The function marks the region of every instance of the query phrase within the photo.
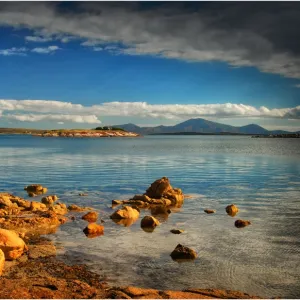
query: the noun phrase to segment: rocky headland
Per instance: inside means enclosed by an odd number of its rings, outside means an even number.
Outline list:
[[[69,265],[60,260],[56,255],[56,245],[44,236],[56,232],[58,227],[67,222],[71,222],[75,218],[81,218],[87,222],[86,228],[82,228],[83,234],[90,238],[96,238],[104,234],[105,225],[97,212],[91,208],[61,203],[56,195],[49,195],[42,198],[41,202],[28,200],[8,193],[0,193],[0,298],[49,298],[54,299],[83,298],[140,299],[144,298],[153,299],[187,299],[234,298],[239,299],[260,298],[237,291],[210,289],[188,289],[181,291],[163,291],[152,289],[147,289],[130,286],[124,287],[115,287],[108,284],[103,276],[89,271],[85,265]],[[162,226],[157,218],[167,218],[174,208],[182,206],[184,202],[184,195],[180,188],[172,188],[168,178],[164,177],[153,182],[143,195],[136,195],[130,200],[114,200],[113,205],[124,205],[114,211],[110,217],[113,222],[126,226],[130,226],[140,218],[140,209],[145,209],[152,214],[141,219],[141,229],[150,232],[154,231],[156,226]],[[197,253],[193,250],[179,243],[171,254],[172,259],[182,261],[196,259]],[[29,193],[33,193],[32,197],[40,193],[48,193],[47,189],[39,185],[31,185],[24,188]],[[232,205],[226,208],[228,214],[239,211],[236,206]],[[249,221],[239,220],[239,228],[250,225]],[[173,229],[172,233],[179,234],[184,231],[180,229]]]

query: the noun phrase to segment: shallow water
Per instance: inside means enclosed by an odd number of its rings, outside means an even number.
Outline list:
[[[165,289],[184,289],[189,287],[231,289],[267,297],[300,298],[300,139],[254,139],[236,136],[150,136],[142,138],[118,138],[84,139],[45,138],[13,135],[0,137],[0,191],[7,191],[26,197],[23,187],[34,182],[47,186],[50,194],[57,194],[63,202],[96,207],[105,222],[105,235],[92,239],[86,238],[82,231],[86,224],[82,219],[62,225],[52,239],[61,246],[72,262],[88,264],[92,270],[105,275],[111,284],[122,285],[130,284],[142,287]],[[173,211],[153,233],[143,232],[138,221],[128,228],[118,225],[109,220],[112,199],[127,199],[135,194],[143,193],[152,181],[163,176],[168,176],[173,186],[194,197],[186,199],[182,208]],[[198,251],[199,257],[192,262],[178,263],[171,259],[170,254],[179,242]],[[233,202],[241,210],[233,219],[225,213],[225,207]],[[238,218],[250,220],[252,225],[242,229],[234,228],[234,221]],[[174,235],[168,231],[174,228],[184,229],[184,234]],[[216,214],[207,215],[202,211],[206,208],[217,209]],[[89,197],[79,197],[78,192],[87,192]],[[143,211],[142,216],[150,212]]]

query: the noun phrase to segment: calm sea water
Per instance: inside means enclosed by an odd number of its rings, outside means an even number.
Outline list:
[[[39,183],[49,188],[49,194],[57,194],[62,202],[93,206],[105,221],[105,235],[92,239],[86,238],[82,231],[87,223],[81,219],[62,225],[51,238],[58,244],[69,261],[86,264],[94,271],[106,276],[109,283],[117,285],[133,285],[142,287],[164,289],[182,289],[192,287],[229,289],[238,290],[266,297],[300,298],[300,139],[252,139],[248,137],[190,136],[155,136],[140,138],[68,139],[58,138],[43,138],[27,136],[0,136],[0,191],[7,191],[26,198],[23,186],[34,183]],[[172,186],[181,188],[185,194],[190,194],[194,198],[186,199],[183,207],[171,213],[153,233],[143,232],[138,221],[130,227],[124,227],[111,222],[111,199],[127,199],[135,194],[143,193],[154,180],[163,176],[169,177]],[[199,257],[191,262],[179,263],[172,261],[170,254],[179,242],[198,251]],[[233,202],[241,210],[234,219],[225,213],[225,207]],[[238,218],[250,220],[252,225],[242,229],[234,228],[234,221]],[[173,235],[169,231],[174,228],[186,230],[182,235]],[[217,209],[216,215],[205,215],[203,208]],[[87,192],[89,197],[79,197],[78,192]],[[150,213],[143,210],[142,216]]]

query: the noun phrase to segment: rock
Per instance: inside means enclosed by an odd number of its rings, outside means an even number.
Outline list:
[[[114,212],[110,217],[112,219],[137,219],[139,216],[139,211],[136,209],[130,206],[124,206],[124,207]]]
[[[176,234],[180,234],[184,232],[184,230],[177,229],[174,229],[170,230],[171,233]]]
[[[125,227],[129,227],[133,224],[139,219],[137,218],[135,219],[129,218],[125,219],[112,219],[113,222],[119,225],[123,225]]]
[[[158,199],[162,197],[164,193],[165,193],[172,189],[168,178],[166,177],[162,177],[162,178],[157,180],[152,183],[150,187],[146,190],[146,194],[148,197]]]
[[[90,222],[96,222],[98,217],[98,213],[96,212],[89,212],[83,216],[82,215],[82,219],[87,221]]]
[[[16,259],[22,255],[24,251],[28,250],[27,246],[26,245],[23,240],[19,237],[17,233],[13,231],[4,229],[0,229],[0,248],[3,252],[5,256],[5,259],[10,260]]]
[[[175,189],[169,190],[163,194],[163,198],[166,198],[170,200],[171,201],[171,205],[179,207],[182,206],[184,200],[184,196],[181,189],[177,188],[173,188]]]
[[[155,206],[151,207],[151,214],[154,215],[169,215],[171,212],[172,211],[165,206],[161,205],[162,206]]]
[[[45,204],[39,202],[31,201],[30,208],[31,211],[43,211],[47,210],[47,208]]]
[[[65,215],[68,211],[67,206],[65,204],[61,203],[58,203],[54,205],[49,208],[49,210],[54,212],[59,215]]]
[[[31,259],[36,259],[40,257],[44,257],[55,256],[56,254],[56,248],[53,244],[49,243],[47,244],[29,245],[28,248],[29,248],[28,253],[28,258]]]
[[[151,198],[144,194],[142,195],[136,195],[131,199],[129,200],[140,200],[145,202],[149,202]]]
[[[112,205],[119,205],[123,203],[123,201],[121,200],[112,200]]]
[[[77,205],[73,204],[68,206],[68,210],[73,211],[81,212],[87,210],[91,209],[86,207],[81,207]]]
[[[38,192],[42,193],[46,193],[47,192],[47,188],[45,188],[41,185],[37,184],[31,184],[33,185],[29,185],[23,189],[26,190],[28,192],[38,193]]]
[[[10,201],[10,197],[4,194],[0,194],[0,208],[3,208],[10,207],[14,204]]]
[[[227,214],[233,217],[234,216],[238,213],[239,210],[238,210],[237,206],[236,206],[233,204],[229,205],[226,207],[226,210]]]
[[[149,232],[153,232],[156,227],[156,226],[160,225],[160,223],[157,219],[152,216],[145,216],[141,221],[141,227],[144,231]]]
[[[197,253],[193,250],[180,244],[178,244],[171,254],[171,256],[173,260],[191,260],[196,258],[197,257]]]
[[[57,202],[58,198],[56,195],[51,195],[49,196],[41,198],[43,199],[40,201],[46,205],[52,205],[56,200]]]
[[[86,193],[79,193],[79,196],[88,196],[88,194]]]
[[[31,197],[36,197],[38,195],[32,192],[28,192],[28,196]]]
[[[235,221],[235,225],[237,228],[241,228],[245,227],[252,224],[251,223],[251,222],[247,220],[243,220],[239,219]]]
[[[212,214],[216,212],[216,210],[209,209],[205,209],[204,212],[208,214]]]
[[[0,277],[2,274],[2,272],[4,268],[5,258],[4,252],[0,249]]]
[[[104,233],[104,226],[94,223],[91,223],[89,224],[88,224],[86,228],[82,231],[88,236],[89,235],[96,236],[103,235]]]

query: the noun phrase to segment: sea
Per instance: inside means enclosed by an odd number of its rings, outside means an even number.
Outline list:
[[[136,138],[47,138],[24,135],[0,135],[0,192],[9,192],[28,199],[23,187],[35,183],[48,187],[48,195],[56,194],[63,203],[94,207],[104,221],[104,235],[88,239],[82,231],[87,224],[79,215],[75,220],[64,224],[50,237],[58,247],[58,258],[70,263],[87,265],[90,270],[100,274],[111,286],[132,285],[145,288],[180,290],[190,288],[208,288],[236,290],[263,297],[300,298],[300,139],[254,138],[247,136],[148,136]],[[160,219],[161,224],[152,233],[143,231],[140,226],[141,217],[152,214],[149,210],[142,210],[140,219],[128,227],[116,224],[108,217],[118,208],[111,208],[112,199],[130,199],[133,195],[144,193],[151,183],[164,176],[168,177],[173,187],[181,188],[184,194],[189,195],[181,208],[171,209],[170,215]],[[199,255],[194,261],[179,262],[173,261],[170,254],[178,244],[193,248]],[[234,218],[226,214],[225,207],[234,203],[240,210]],[[238,218],[251,221],[251,225],[244,228],[235,228],[234,223]],[[179,235],[170,233],[170,229],[183,229],[183,233]],[[206,208],[217,210],[215,214],[203,213]],[[88,193],[86,197],[79,196],[79,193]],[[37,196],[34,201],[39,201],[42,196]]]

